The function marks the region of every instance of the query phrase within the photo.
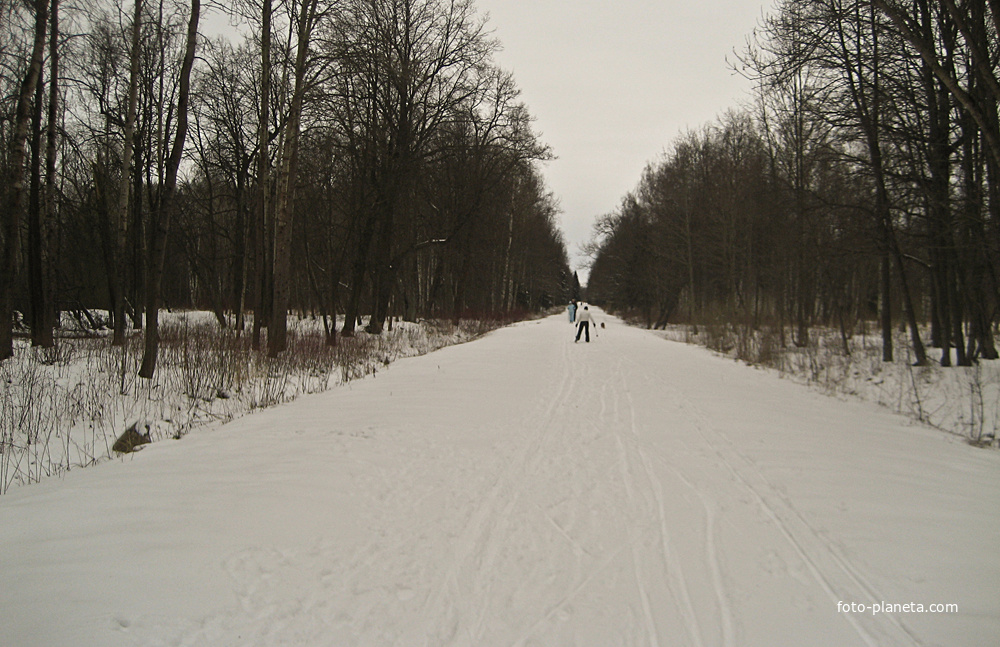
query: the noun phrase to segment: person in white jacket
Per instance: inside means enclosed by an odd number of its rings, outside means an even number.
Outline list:
[[[579,342],[581,334],[585,334],[585,341],[589,344],[589,328],[592,318],[587,305],[584,305],[582,310],[578,313],[578,330],[576,335],[575,342]]]

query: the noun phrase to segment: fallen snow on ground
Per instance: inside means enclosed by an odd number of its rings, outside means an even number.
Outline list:
[[[396,359],[426,353],[440,347],[471,340],[499,322],[399,322],[378,336],[361,332],[333,347],[326,345],[321,320],[289,317],[290,350],[273,361],[250,348],[250,333],[240,336],[232,329],[220,329],[212,313],[197,311],[161,312],[161,343],[154,380],[138,379],[142,337],[136,332],[123,347],[111,347],[106,329],[95,334],[65,327],[58,345],[50,349],[30,348],[27,338],[16,340],[14,357],[0,363],[0,496],[13,488],[112,459],[116,440],[130,426],[148,435],[151,442],[181,436],[202,425],[228,421],[251,412],[326,389],[378,371]]]
[[[182,440],[155,443],[133,457],[10,491],[0,502],[0,645],[595,645],[731,646],[778,645],[986,645],[1000,635],[997,483],[1000,452],[972,448],[959,438],[914,423],[869,403],[840,401],[693,347],[664,340],[597,313],[608,325],[588,343],[575,343],[564,316],[514,325],[471,343],[396,362],[378,375],[219,426],[197,429]],[[955,613],[929,613],[931,604],[958,605]],[[872,604],[901,605],[875,614]]]
[[[963,436],[980,444],[997,446],[1000,438],[1000,361],[980,360],[972,366],[941,366],[941,349],[928,349],[928,365],[915,367],[907,331],[896,331],[894,362],[882,361],[881,339],[865,331],[849,339],[850,354],[844,354],[844,342],[838,330],[817,328],[810,330],[811,344],[801,348],[790,343],[780,344],[778,333],[768,327],[756,330],[731,326],[700,326],[695,333],[688,325],[671,325],[656,334],[668,339],[704,345],[727,356],[778,371],[783,377],[818,388],[828,395],[868,400],[942,430]],[[951,362],[957,361],[953,350]],[[793,336],[789,330],[786,340]]]

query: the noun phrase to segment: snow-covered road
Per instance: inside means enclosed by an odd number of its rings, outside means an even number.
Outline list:
[[[397,362],[378,376],[173,441],[161,442],[128,459],[14,491],[0,499],[0,646],[245,645],[485,646],[516,645],[802,646],[987,645],[1000,637],[1000,508],[997,504],[1000,452],[981,450],[863,403],[837,401],[697,348],[670,342],[597,313],[609,326],[588,343],[573,343],[571,326],[562,316],[501,329],[476,342]],[[935,604],[957,605],[957,613],[929,613]],[[871,604],[912,605],[873,613]]]

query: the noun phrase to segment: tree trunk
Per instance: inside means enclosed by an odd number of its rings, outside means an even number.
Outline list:
[[[911,337],[915,358],[915,366],[927,366],[926,351],[920,336],[915,308],[913,302],[904,263],[904,258],[893,233],[892,238],[892,249],[897,265],[902,293],[904,309]]]
[[[130,67],[128,99],[121,155],[121,176],[116,207],[113,212],[114,255],[111,280],[114,286],[114,328],[112,346],[122,346],[125,341],[126,318],[125,314],[126,252],[128,243],[129,203],[132,180],[132,165],[134,150],[134,138],[138,97],[138,86],[142,0],[135,0],[131,38]]]
[[[166,179],[157,211],[153,216],[147,276],[146,301],[147,320],[145,334],[145,346],[139,376],[150,380],[154,376],[158,349],[158,313],[167,239],[172,211],[175,207],[175,196],[178,170],[181,162],[188,124],[187,118],[190,89],[190,79],[197,41],[197,31],[200,14],[200,0],[192,0],[184,59],[181,67],[177,111],[177,130],[167,163]]]
[[[248,229],[250,220],[247,213],[245,201],[246,174],[246,167],[241,166],[237,180],[235,209],[236,213],[236,227],[234,247],[234,266],[232,271],[233,283],[232,297],[234,302],[235,328],[237,336],[241,336],[245,325],[246,290],[248,261],[247,252]]]
[[[144,216],[144,196],[148,194],[148,190],[144,191],[144,180],[142,174],[136,170],[143,168],[144,161],[142,157],[143,151],[133,138],[134,152],[132,168],[137,172],[133,172],[131,198],[132,206],[130,214],[131,224],[129,228],[132,272],[130,290],[124,291],[131,297],[131,306],[126,313],[131,317],[133,329],[138,330],[144,329],[145,273],[145,265],[143,261],[146,257],[147,228]]]
[[[24,192],[24,163],[26,155],[26,144],[31,121],[31,101],[38,83],[43,62],[48,6],[47,0],[36,0],[35,5],[36,16],[33,49],[28,67],[20,85],[8,161],[8,170],[2,186],[3,202],[0,212],[0,275],[0,362],[13,355],[12,319],[13,315],[13,290],[17,272],[17,258],[20,242],[20,223]]]
[[[52,346],[52,337],[50,329],[47,343],[43,343],[43,319],[48,300],[43,278],[44,259],[43,230],[42,179],[42,138],[43,122],[42,118],[45,93],[45,83],[41,70],[36,84],[32,112],[29,145],[31,154],[28,204],[28,248],[27,252],[29,293],[29,325],[31,332],[32,345],[47,347]]]
[[[354,335],[356,324],[360,309],[360,300],[368,264],[367,262],[369,250],[375,229],[375,217],[369,213],[359,216],[365,219],[358,246],[355,251],[356,255],[351,280],[351,291],[345,311],[345,322],[341,332],[341,336],[350,337]]]
[[[252,349],[260,350],[261,331],[269,317],[270,287],[270,242],[268,222],[270,187],[269,126],[271,82],[271,25],[272,9],[271,0],[262,0],[261,88],[261,104],[258,128],[258,201],[255,223],[252,230],[255,255],[255,296]]]
[[[879,281],[880,285],[880,324],[882,340],[882,362],[892,362],[894,358],[894,349],[892,323],[892,300],[891,277],[891,261],[886,242],[886,248],[881,252],[880,261]]]
[[[42,346],[55,345],[54,330],[58,325],[58,306],[56,302],[56,270],[54,260],[57,254],[56,189],[57,123],[59,116],[59,27],[58,0],[51,0],[50,21],[50,75],[48,117],[46,141],[46,176],[44,200],[44,212],[42,272],[43,288],[47,295],[46,304],[42,318]]]
[[[310,0],[302,3],[299,19],[297,49],[295,67],[295,83],[282,153],[282,160],[279,183],[279,193],[276,206],[273,281],[274,285],[271,323],[268,334],[268,356],[275,357],[287,348],[287,320],[291,278],[291,245],[298,155],[300,122],[304,95],[308,48],[318,0]]]
[[[384,206],[381,215],[378,231],[375,238],[374,261],[375,275],[372,288],[373,295],[372,312],[366,331],[372,334],[381,334],[388,314],[388,310],[395,274],[391,257],[395,200]]]

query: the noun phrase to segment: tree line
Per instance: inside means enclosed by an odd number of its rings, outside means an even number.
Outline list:
[[[939,349],[941,365],[967,365],[979,358],[997,359],[995,338],[1000,309],[1000,84],[997,71],[1000,57],[1000,3],[989,0],[781,0],[748,42],[735,67],[755,81],[753,100],[745,110],[731,111],[704,129],[684,135],[659,159],[648,165],[635,190],[596,224],[589,298],[640,314],[651,327],[675,320],[778,326],[796,345],[807,345],[812,326],[838,326],[846,339],[861,321],[878,320],[884,361],[893,360],[893,326],[906,326],[916,364],[928,363],[928,347]]]
[[[558,208],[537,167],[552,154],[537,138],[513,77],[493,61],[498,45],[471,0],[235,0],[211,5],[217,19],[220,6],[240,37],[206,35],[202,0],[0,0],[0,171],[3,175],[0,238],[0,360],[13,355],[13,335],[23,329],[35,345],[52,345],[60,311],[108,308],[114,344],[122,344],[130,328],[144,330],[145,350],[140,376],[154,375],[158,340],[158,311],[165,306],[210,308],[222,325],[233,325],[273,356],[285,350],[288,312],[310,312],[322,318],[331,345],[367,318],[366,331],[379,334],[394,318],[488,316],[547,307],[568,297],[570,277],[565,245],[556,224]]]

